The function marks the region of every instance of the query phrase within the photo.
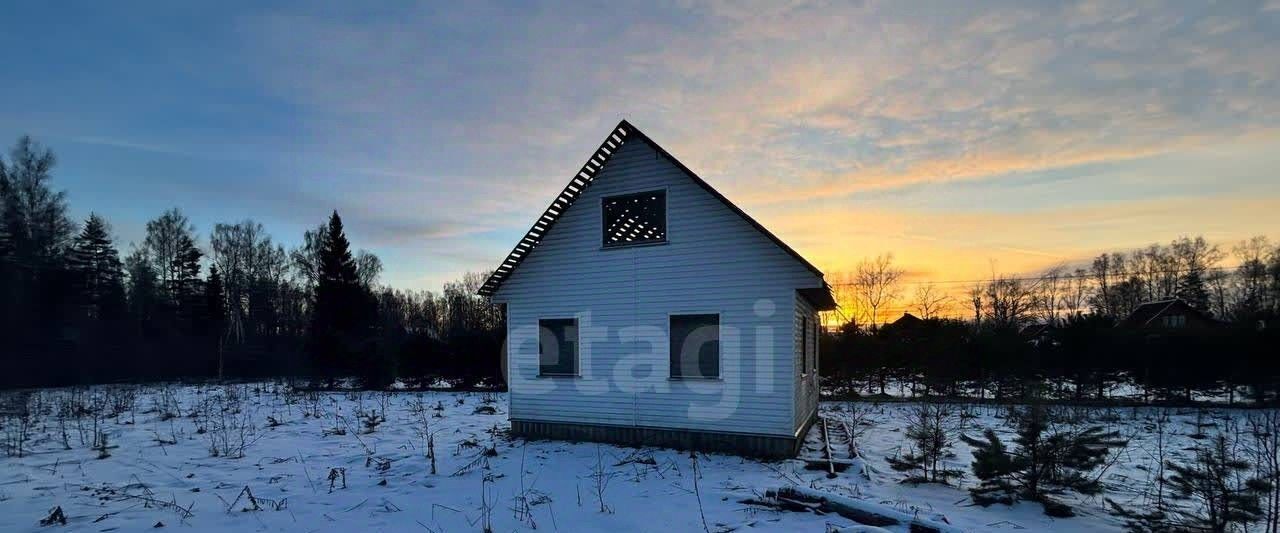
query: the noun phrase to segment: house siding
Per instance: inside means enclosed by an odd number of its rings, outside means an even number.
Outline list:
[[[493,297],[507,306],[509,382],[512,420],[676,429],[762,435],[795,435],[793,320],[796,288],[822,286],[818,277],[643,142],[627,142],[616,152],[581,197],[564,214]],[[666,190],[668,242],[664,244],[612,249],[601,248],[601,199],[608,196],[659,189]],[[685,313],[719,313],[721,332],[721,372],[719,380],[669,380],[668,316]],[[579,316],[580,356],[578,378],[538,377],[537,322],[540,317]]]

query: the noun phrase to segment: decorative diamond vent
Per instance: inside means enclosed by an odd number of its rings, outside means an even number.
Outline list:
[[[603,219],[602,245],[606,247],[615,247],[666,242],[666,205],[665,191],[652,191],[604,198],[602,207]]]

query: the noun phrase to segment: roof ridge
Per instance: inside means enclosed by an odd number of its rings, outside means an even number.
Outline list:
[[[1149,318],[1143,322],[1143,326],[1149,325],[1153,319],[1160,316],[1167,310],[1180,300],[1180,298],[1173,298],[1168,300],[1165,306],[1155,313]],[[1160,303],[1164,303],[1164,301],[1159,302],[1152,302],[1152,304]]]
[[[484,296],[492,296],[538,244],[559,218],[591,184],[595,178],[615,152],[628,140],[634,138],[642,141],[680,170],[683,174],[701,187],[814,274],[822,281],[822,288],[828,287],[820,270],[762,225],[641,131],[624,118],[614,128],[581,169],[539,218],[477,292]]]
[[[492,296],[515,269],[541,241],[542,237],[546,234],[560,217],[588,187],[616,150],[620,148],[630,133],[639,131],[623,118],[612,130],[579,171],[573,175],[569,182],[545,210],[502,262],[487,279],[477,292],[484,296]]]

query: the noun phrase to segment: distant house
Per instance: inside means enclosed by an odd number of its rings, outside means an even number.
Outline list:
[[[1055,329],[1050,323],[1034,323],[1023,326],[1019,332],[1020,335],[1029,339],[1038,338],[1049,334]]]
[[[505,306],[508,326],[507,362],[512,432],[529,437],[599,441],[727,451],[764,456],[794,456],[816,414],[818,395],[818,311],[836,308],[821,272],[638,129],[623,120],[606,138],[478,292]]]
[[[1219,323],[1208,314],[1193,307],[1184,300],[1177,298],[1171,298],[1162,300],[1143,303],[1137,307],[1125,318],[1117,323],[1116,327],[1135,330],[1159,331],[1164,330],[1203,329],[1218,327]]]
[[[904,312],[902,316],[890,323],[889,325],[896,328],[907,329],[913,328],[923,323],[923,320],[908,312]]]

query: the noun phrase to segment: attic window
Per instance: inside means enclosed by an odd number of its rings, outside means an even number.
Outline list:
[[[607,248],[635,245],[661,243],[666,242],[666,214],[665,191],[652,191],[648,192],[607,197],[603,199],[602,212],[602,245]]]
[[[1162,320],[1163,326],[1167,328],[1181,328],[1186,326],[1186,315],[1163,315]]]

